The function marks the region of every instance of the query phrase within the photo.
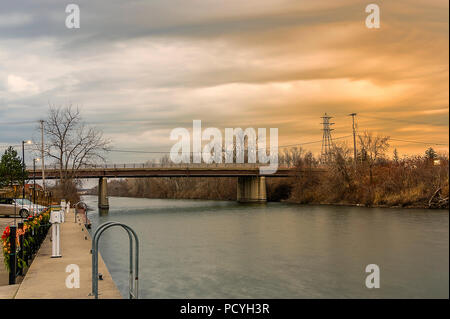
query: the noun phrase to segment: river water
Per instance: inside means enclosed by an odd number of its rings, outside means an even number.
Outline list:
[[[130,226],[137,232],[141,242],[140,267],[140,298],[433,298],[449,298],[449,215],[447,210],[440,211],[323,206],[309,206],[278,203],[269,203],[265,205],[244,205],[233,202],[218,201],[145,199],[110,197],[110,209],[108,215],[100,215],[97,208],[97,196],[84,196],[83,200],[95,210],[88,213],[94,229],[101,223],[112,220],[122,222]],[[122,229],[113,228],[104,233],[100,242],[100,251],[111,273],[123,296],[127,296],[128,282],[128,238]],[[368,275],[365,271],[367,264],[377,264],[380,270],[380,288],[368,289],[365,284]]]

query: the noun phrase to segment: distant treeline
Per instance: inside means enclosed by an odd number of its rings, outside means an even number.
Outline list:
[[[448,208],[449,187],[448,178],[448,155],[438,154],[430,147],[423,155],[399,158],[396,149],[390,159],[385,153],[389,145],[387,137],[375,137],[366,132],[359,140],[360,147],[358,151],[356,164],[353,159],[353,151],[344,144],[337,146],[329,153],[327,158],[318,158],[300,148],[286,150],[279,157],[279,163],[292,165],[300,171],[296,178],[266,178],[268,200],[273,201],[286,200],[292,202],[306,204],[342,204],[372,206]],[[210,199],[225,200],[236,200],[236,178],[144,178],[108,181],[108,195],[113,196],[141,197],[150,198]],[[314,173],[313,168],[325,168],[324,173]],[[96,194],[96,187],[89,193]]]
[[[179,177],[175,178],[139,178],[108,181],[108,196],[130,197],[153,198],[200,199],[223,200],[236,200],[236,196],[237,178],[232,177],[208,178],[186,177]],[[266,178],[268,201],[275,201],[285,200],[289,198],[294,181],[289,181],[283,178]],[[88,194],[97,195],[97,186],[87,192]]]

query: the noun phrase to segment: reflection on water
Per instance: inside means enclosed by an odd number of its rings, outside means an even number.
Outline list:
[[[448,211],[411,210],[323,206],[306,206],[275,203],[252,206],[220,201],[142,199],[111,197],[109,214],[100,216],[97,210],[88,213],[94,229],[101,223],[112,220],[122,222],[136,230],[141,241],[140,284],[140,297],[145,298],[416,298],[420,297],[449,298],[449,236]],[[101,253],[124,297],[128,288],[128,238],[123,231],[116,229],[104,232],[100,244]],[[365,284],[367,264],[376,264],[380,267],[381,289],[366,289]],[[85,195],[84,200],[90,207],[97,207],[97,197]]]
[[[107,216],[109,213],[109,208],[98,208],[98,210],[97,211],[100,216]]]

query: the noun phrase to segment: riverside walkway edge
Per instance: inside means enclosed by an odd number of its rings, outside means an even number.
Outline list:
[[[51,258],[51,229],[42,244],[24,279],[18,288],[15,299],[94,299],[90,296],[92,281],[92,269],[91,238],[80,218],[76,223],[74,220],[73,208],[70,213],[66,214],[65,223],[61,224],[61,258]],[[103,273],[103,280],[99,280],[99,299],[121,299],[122,297],[109,272],[100,254],[99,255],[99,273]],[[79,288],[68,288],[66,284],[66,280],[73,283],[70,277],[74,270],[65,271],[70,264],[79,266],[80,282]]]

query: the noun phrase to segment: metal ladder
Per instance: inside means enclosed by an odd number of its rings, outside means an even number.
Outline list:
[[[130,263],[129,264],[129,299],[138,299],[138,283],[139,261],[139,242],[138,237],[134,230],[128,226],[122,223],[118,222],[110,221],[102,224],[97,228],[93,236],[92,243],[92,291],[90,295],[93,295],[95,299],[98,299],[98,246],[99,240],[104,231],[110,228],[115,226],[119,226],[126,230],[128,234],[129,238]],[[134,256],[135,261],[134,264],[134,274],[133,271],[133,237],[135,244],[136,248],[136,252]]]

